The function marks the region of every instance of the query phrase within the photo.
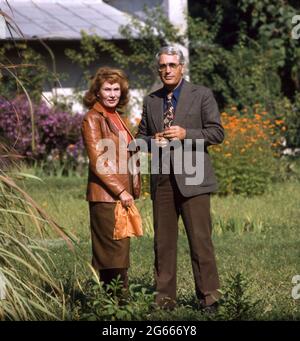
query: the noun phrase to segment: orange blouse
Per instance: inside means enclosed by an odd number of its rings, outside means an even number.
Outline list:
[[[132,139],[130,135],[124,127],[124,126],[120,119],[118,114],[116,113],[107,112],[107,115],[109,118],[114,124],[118,129],[119,130],[124,134],[126,133],[127,137],[127,141],[128,145],[130,143]]]

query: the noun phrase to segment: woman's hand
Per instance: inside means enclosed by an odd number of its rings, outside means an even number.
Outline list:
[[[132,195],[130,194],[125,190],[119,195],[119,198],[121,202],[122,206],[126,208],[132,205],[134,201],[134,199]]]

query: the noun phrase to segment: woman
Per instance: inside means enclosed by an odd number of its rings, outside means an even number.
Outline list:
[[[124,108],[128,102],[128,81],[124,73],[120,70],[102,66],[96,73],[87,92],[84,97],[84,103],[89,109],[84,118],[82,125],[82,133],[89,160],[89,173],[87,191],[87,199],[89,203],[93,257],[92,262],[93,267],[100,272],[100,278],[106,285],[119,276],[125,289],[128,287],[128,278],[130,238],[118,240],[113,240],[113,234],[115,223],[115,217],[114,212],[116,203],[119,199],[124,207],[129,207],[140,194],[140,175],[131,175],[128,169],[128,160],[131,155],[125,150],[125,154],[119,155],[119,146],[122,141],[122,135],[126,146],[133,138],[130,132],[120,117],[118,111]],[[115,144],[116,160],[106,160],[103,164],[107,166],[113,165],[109,172],[103,171],[98,162],[107,150],[101,146],[103,139],[111,141]],[[119,161],[126,162],[128,172],[118,172]]]

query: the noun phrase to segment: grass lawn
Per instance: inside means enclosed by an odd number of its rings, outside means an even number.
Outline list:
[[[296,300],[291,297],[293,276],[300,274],[300,182],[287,182],[282,184],[274,184],[269,192],[261,196],[252,198],[237,196],[222,198],[214,195],[212,199],[212,207],[214,226],[213,237],[220,276],[225,297],[222,314],[207,317],[197,310],[188,245],[184,230],[180,221],[180,234],[178,246],[178,306],[172,313],[153,309],[144,310],[138,318],[152,320],[184,320],[231,319],[238,318],[256,320],[300,320],[300,299]],[[82,319],[93,316],[93,310],[87,300],[97,300],[97,294],[89,287],[92,274],[88,265],[91,258],[88,207],[85,198],[86,179],[75,178],[45,178],[43,183],[31,180],[25,182],[24,186],[27,190],[58,223],[74,233],[79,239],[75,254],[69,251],[61,241],[52,236],[46,239],[58,268],[53,274],[63,281],[66,291],[72,299],[70,319]],[[150,295],[153,291],[153,234],[151,226],[151,203],[149,199],[140,199],[138,203],[144,219],[146,233],[143,238],[132,238],[131,253],[130,284],[141,284]],[[137,301],[142,299],[145,304],[150,300],[140,292],[136,294]],[[85,299],[80,296],[78,288],[88,293]],[[243,280],[239,281],[239,273]],[[230,308],[234,306],[235,312]]]

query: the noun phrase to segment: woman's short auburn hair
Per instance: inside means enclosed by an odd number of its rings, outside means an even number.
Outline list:
[[[122,109],[128,104],[129,100],[129,85],[128,80],[126,74],[122,70],[114,68],[106,67],[100,67],[97,71],[94,77],[92,78],[89,90],[85,94],[83,100],[84,105],[89,108],[92,108],[94,104],[98,101],[98,96],[100,89],[104,82],[107,82],[111,84],[117,83],[120,84],[121,94],[119,102],[117,106],[118,109]]]

